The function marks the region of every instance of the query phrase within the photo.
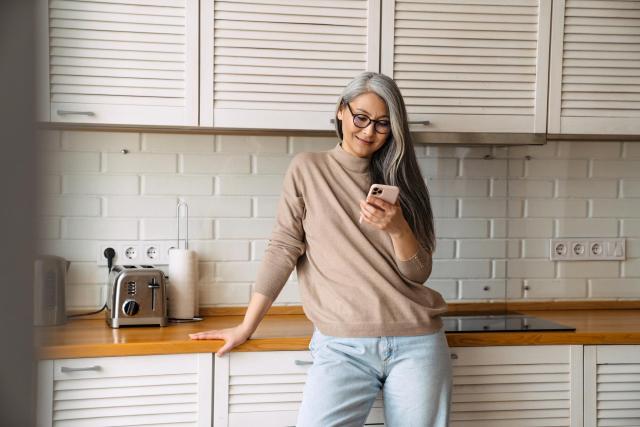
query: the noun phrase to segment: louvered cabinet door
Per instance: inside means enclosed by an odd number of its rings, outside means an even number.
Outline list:
[[[549,133],[574,134],[640,134],[640,1],[555,0],[553,7],[549,100]]]
[[[334,127],[329,121],[334,118],[337,100],[344,86],[360,72],[379,70],[379,28],[380,0],[333,0],[319,1],[297,0],[202,0],[201,5],[201,93],[200,121],[202,125],[229,128],[291,129],[300,130],[328,130]]]
[[[198,0],[40,0],[39,27],[44,30],[39,38],[40,119],[46,121],[109,124],[166,125],[198,125]]]
[[[269,352],[233,352],[220,358],[216,358],[214,381],[214,427],[245,427],[249,426],[272,427],[295,427],[307,374],[313,360],[309,351],[271,351]],[[381,393],[374,403],[365,425],[384,425]]]
[[[585,346],[584,354],[585,390],[585,427],[626,426],[640,426],[640,345],[601,345],[599,346]]]
[[[582,346],[502,346],[498,347],[459,347],[451,349],[453,365],[453,390],[451,420],[451,427],[507,427],[556,426],[577,427],[582,425]]]
[[[551,14],[551,0],[456,0],[384,0],[382,6],[381,72],[394,78],[403,93],[413,130],[421,132],[485,132],[546,133],[549,33]]]
[[[169,425],[177,427],[211,427],[212,377],[212,354],[163,355],[70,359],[40,362],[38,385],[38,427],[95,427],[118,426],[148,426]]]

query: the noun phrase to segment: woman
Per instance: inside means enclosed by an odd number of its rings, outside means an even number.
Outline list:
[[[233,328],[191,334],[191,339],[225,339],[225,344],[216,354],[221,355],[248,340],[296,266],[304,312],[315,326],[309,348],[314,362],[309,370],[297,423],[298,427],[362,426],[379,391],[383,389],[385,422],[388,427],[423,426],[447,426],[451,391],[451,366],[440,315],[447,310],[441,294],[423,285],[430,274],[435,241],[429,195],[418,167],[409,131],[405,106],[398,87],[393,80],[381,74],[367,72],[358,76],[345,87],[336,107],[336,131],[341,141],[334,149],[320,153],[300,153],[293,158],[286,174],[272,237],[259,270],[254,292],[242,324]],[[400,187],[400,197],[395,205],[373,196],[364,200],[372,183],[394,185]]]

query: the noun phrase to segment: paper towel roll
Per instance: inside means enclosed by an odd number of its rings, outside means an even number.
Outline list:
[[[197,315],[199,310],[197,309],[198,301],[198,263],[196,251],[184,249],[172,249],[169,253],[169,271],[168,314],[169,318],[178,319],[192,319]]]

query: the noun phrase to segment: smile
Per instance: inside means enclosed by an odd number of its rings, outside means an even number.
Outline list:
[[[356,139],[360,142],[364,144],[370,144],[373,142],[371,141],[364,140],[354,135]]]

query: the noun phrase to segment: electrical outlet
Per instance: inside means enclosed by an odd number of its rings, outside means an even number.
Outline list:
[[[155,266],[162,265],[168,265],[169,259],[168,252],[170,248],[175,246],[175,241],[109,241],[99,242],[98,246],[97,263],[100,266],[107,266],[107,260],[104,255],[105,249],[109,247],[113,248],[117,252],[112,265],[151,265]]]
[[[576,239],[552,239],[550,242],[550,259],[558,261],[570,261],[611,260],[624,260],[626,256],[625,244],[627,240],[623,238],[605,239],[594,239],[578,238]]]

